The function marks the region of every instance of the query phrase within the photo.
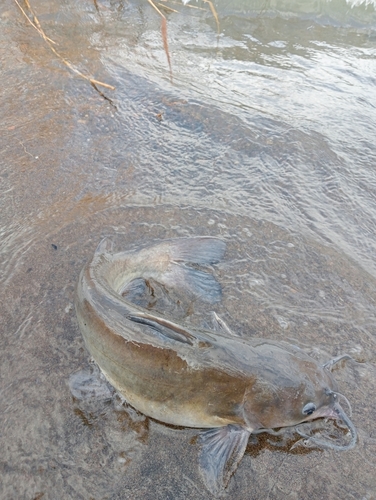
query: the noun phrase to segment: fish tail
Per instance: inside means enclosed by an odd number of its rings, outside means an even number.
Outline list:
[[[122,294],[129,290],[140,289],[140,280],[155,280],[169,289],[174,289],[178,292],[186,292],[208,303],[218,302],[221,298],[221,286],[207,267],[220,261],[224,254],[226,246],[225,242],[218,238],[212,237],[193,237],[191,238],[179,238],[161,242],[155,245],[136,251],[118,253],[109,258],[109,263],[106,268],[106,278],[113,289]],[[95,254],[103,273],[104,260],[100,257],[107,254],[112,255],[114,244],[106,237],[99,245]]]
[[[218,302],[221,298],[221,287],[213,275],[206,270],[200,269],[194,266],[209,266],[218,262],[222,259],[226,246],[225,242],[217,238],[211,237],[194,237],[192,238],[182,238],[169,241],[167,249],[170,263],[166,271],[160,278],[164,285],[174,288],[177,290],[183,290],[204,301],[210,303]]]
[[[177,262],[189,263],[201,265],[209,265],[217,263],[222,260],[226,247],[225,242],[219,238],[205,236],[207,237],[178,238],[169,242],[171,259]]]

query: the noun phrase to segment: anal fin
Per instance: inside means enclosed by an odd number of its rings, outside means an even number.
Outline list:
[[[71,393],[77,400],[86,401],[91,399],[106,400],[111,399],[115,391],[111,385],[105,380],[98,367],[94,366],[89,369],[83,369],[71,375],[69,379],[69,385]]]

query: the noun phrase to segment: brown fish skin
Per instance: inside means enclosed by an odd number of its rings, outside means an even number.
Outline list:
[[[218,297],[217,284],[211,275],[187,266],[187,262],[210,264],[217,262],[224,252],[224,243],[214,238],[205,237],[172,240],[135,252],[124,252],[112,255],[103,242],[94,256],[82,270],[77,287],[76,308],[79,325],[89,351],[109,381],[131,405],[146,415],[169,424],[201,428],[222,428],[218,431],[208,431],[200,462],[207,486],[213,491],[225,485],[244,452],[249,434],[255,430],[291,426],[322,416],[339,418],[333,409],[337,404],[335,394],[337,387],[331,373],[297,347],[286,343],[257,339],[245,339],[229,335],[229,331],[215,332],[187,329],[164,318],[147,312],[127,301],[121,293],[134,278],[154,279],[169,287],[184,288],[204,299],[214,302]],[[233,463],[230,471],[225,472],[225,463],[231,458]],[[220,449],[225,458],[217,463],[216,457]],[[312,405],[313,411],[305,412],[307,406]]]
[[[99,315],[94,305],[100,298],[96,296],[96,288],[87,266],[80,281],[91,289],[91,302],[87,299],[77,301],[77,316],[89,351],[108,379],[127,401],[145,414],[166,423],[191,427],[217,427],[229,424],[241,424],[250,431],[257,429],[290,426],[306,420],[302,412],[303,405],[312,400],[318,407],[329,406],[333,400],[324,393],[323,387],[336,391],[336,385],[330,373],[322,369],[299,349],[286,344],[262,340],[242,340],[235,337],[228,339],[217,334],[213,335],[208,332],[189,332],[202,342],[205,347],[192,346],[178,341],[170,347],[167,341],[163,347],[154,338],[148,342],[137,340],[137,334],[128,340],[118,333],[115,325],[112,329],[109,321]],[[106,298],[105,311],[114,319],[118,310],[118,304]],[[142,330],[148,328],[123,318],[123,329]],[[129,314],[128,307],[125,314]]]
[[[112,331],[96,314],[90,302],[86,301],[76,309],[78,316],[85,319],[78,321],[82,332],[92,331],[96,333],[95,337],[88,335],[84,336],[87,348],[102,370],[108,380],[125,398],[133,406],[146,415],[169,424],[201,428],[223,426],[231,423],[246,424],[241,416],[237,414],[237,406],[242,400],[246,387],[246,378],[228,376],[226,372],[208,367],[198,370],[190,368],[187,362],[179,356],[174,349],[166,347],[162,349],[151,344],[126,340]],[[205,385],[207,380],[211,380],[210,386]]]

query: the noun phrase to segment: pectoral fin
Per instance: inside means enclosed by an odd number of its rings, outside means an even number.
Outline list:
[[[150,314],[144,313],[131,313],[126,318],[136,323],[142,324],[147,326],[164,338],[180,342],[191,345],[195,345],[194,344],[196,340],[195,336],[186,329],[174,323],[159,317]]]
[[[232,425],[219,428],[211,429],[200,434],[200,440],[202,447],[199,459],[202,474],[207,487],[213,494],[217,494],[226,487],[237,466],[244,454],[250,434],[250,432],[240,426]]]

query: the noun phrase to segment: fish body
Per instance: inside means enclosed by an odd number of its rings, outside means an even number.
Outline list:
[[[79,325],[88,349],[107,379],[126,400],[139,411],[164,423],[210,430],[202,434],[200,463],[207,486],[214,492],[225,485],[243,454],[250,434],[259,430],[291,426],[319,417],[344,418],[336,397],[337,385],[329,370],[321,366],[298,347],[287,343],[261,339],[244,339],[233,334],[218,317],[214,331],[191,329],[143,309],[128,300],[125,292],[137,280],[155,280],[168,288],[183,289],[194,296],[213,304],[220,298],[220,287],[212,275],[197,267],[211,265],[221,260],[225,247],[224,242],[213,237],[172,239],[138,251],[114,253],[108,241],[102,242],[94,256],[82,270],[77,287],[76,308]]]

